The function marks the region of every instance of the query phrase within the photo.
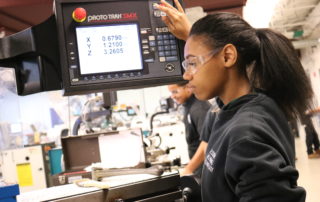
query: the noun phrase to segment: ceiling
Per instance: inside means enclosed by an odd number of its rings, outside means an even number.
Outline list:
[[[320,38],[320,0],[278,0],[272,15],[269,25],[272,28],[279,31],[291,39],[295,41],[303,40],[307,39],[311,40]],[[53,12],[53,0],[0,0],[0,37],[7,36],[27,28],[38,24],[46,20]],[[218,0],[214,0],[216,3],[225,1]],[[235,0],[225,0],[230,2]],[[262,0],[259,0],[261,4]]]
[[[281,32],[286,36],[291,39],[311,39],[320,37],[320,29],[319,31],[320,23],[320,0],[280,0],[275,7],[270,23],[270,27]]]
[[[0,0],[0,37],[8,36],[12,34],[38,24],[46,20],[53,12],[53,0]],[[211,1],[203,0],[196,0],[198,1],[190,0],[184,0],[187,7],[199,5],[203,6],[207,10],[214,8],[223,8],[230,7],[241,6],[245,4],[246,0],[209,0]]]
[[[1,35],[7,36],[25,29],[32,26],[36,25],[46,20],[50,16],[52,15],[53,11],[53,0],[0,0],[0,29]]]

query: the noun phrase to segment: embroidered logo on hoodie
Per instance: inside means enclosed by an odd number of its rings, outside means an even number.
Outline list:
[[[213,172],[214,168],[214,163],[216,155],[215,151],[212,148],[207,155],[205,161],[205,165],[210,172]]]

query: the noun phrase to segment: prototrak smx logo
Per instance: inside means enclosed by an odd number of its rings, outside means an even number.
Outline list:
[[[88,22],[104,22],[111,21],[128,20],[134,20],[138,19],[137,13],[133,12],[131,13],[117,13],[109,14],[93,15],[89,15],[87,19],[88,19]]]

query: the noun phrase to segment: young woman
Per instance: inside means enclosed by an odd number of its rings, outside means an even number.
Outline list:
[[[222,106],[212,122],[211,133],[207,148],[202,177],[202,197],[204,202],[218,202],[253,201],[266,202],[277,201],[286,202],[293,201],[297,202],[305,201],[305,190],[297,185],[298,173],[294,166],[295,153],[293,136],[290,131],[287,120],[292,117],[296,117],[304,113],[310,106],[310,101],[313,95],[311,86],[290,41],[282,35],[269,29],[255,29],[237,15],[229,13],[217,13],[209,15],[197,21],[190,29],[185,20],[185,16],[179,2],[175,0],[178,10],[162,0],[163,5],[157,7],[168,15],[163,19],[171,32],[182,39],[187,35],[184,53],[185,59],[182,64],[185,69],[184,78],[188,81],[196,97],[201,100],[206,100],[217,96]]]

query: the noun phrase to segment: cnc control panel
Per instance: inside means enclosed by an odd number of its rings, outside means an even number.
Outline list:
[[[123,89],[152,86],[182,81],[182,76],[183,72],[181,64],[184,43],[173,36],[161,19],[161,16],[165,14],[155,8],[154,4],[160,2],[156,0],[115,0],[111,1],[105,0],[55,0],[55,13],[57,24],[61,65],[65,95],[69,95],[83,93],[113,89]],[[172,0],[168,0],[169,4],[173,4]]]

